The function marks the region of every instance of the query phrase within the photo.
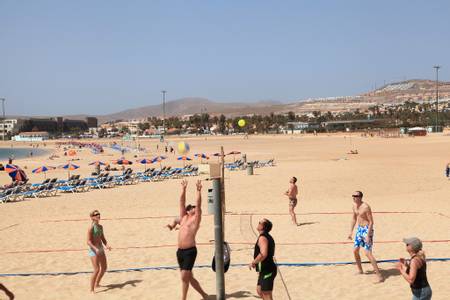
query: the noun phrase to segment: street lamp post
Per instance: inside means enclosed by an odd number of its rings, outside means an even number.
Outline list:
[[[4,142],[5,138],[5,106],[4,104],[6,100],[5,98],[0,98],[0,99],[2,102],[2,112],[3,116],[2,125],[2,135],[3,137],[2,138]]]
[[[438,74],[440,67],[439,65],[436,65],[432,67],[435,68],[436,72],[436,117],[435,130],[436,134],[438,132],[438,128],[439,112],[438,100],[439,98],[439,92],[438,87],[439,89],[438,80]]]
[[[161,91],[163,98],[163,128],[164,134],[166,133],[165,120],[165,96],[167,92],[168,91],[163,90]]]

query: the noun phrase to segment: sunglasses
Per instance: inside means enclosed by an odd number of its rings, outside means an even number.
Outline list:
[[[352,195],[352,197],[360,198],[362,196],[358,195]]]
[[[100,213],[96,213],[91,216],[100,216]]]

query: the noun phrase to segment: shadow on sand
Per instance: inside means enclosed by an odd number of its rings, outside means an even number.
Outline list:
[[[134,287],[136,287],[136,284],[142,282],[142,280],[130,280],[123,283],[115,284],[111,284],[103,286],[101,287],[106,288],[98,292],[104,292],[115,289],[121,289],[125,287],[126,286],[130,285]]]
[[[226,294],[226,299],[241,298],[250,298],[248,297],[258,298],[258,296],[251,293],[252,292],[246,291],[239,291],[234,293],[228,294]],[[217,299],[216,295],[209,295],[207,299],[208,300],[215,300]]]
[[[302,222],[304,223],[300,223],[296,226],[301,226],[310,225],[317,224],[320,222]]]
[[[386,269],[381,269],[380,267],[380,272],[383,277],[385,280],[390,277],[393,276],[397,276],[401,275],[398,269],[394,268]],[[374,274],[376,273],[372,270],[370,271],[366,271],[365,274]]]

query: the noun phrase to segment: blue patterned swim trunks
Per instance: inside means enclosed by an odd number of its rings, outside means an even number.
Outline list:
[[[371,236],[370,243],[367,243],[365,239],[368,235],[369,227],[369,225],[363,226],[359,226],[358,224],[354,241],[354,248],[363,247],[365,250],[370,251],[372,250],[373,240],[373,229]]]

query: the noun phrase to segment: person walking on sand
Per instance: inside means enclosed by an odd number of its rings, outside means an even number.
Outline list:
[[[403,239],[403,240],[406,245],[406,251],[410,254],[411,258],[408,262],[403,258],[400,259],[396,266],[405,280],[409,283],[413,295],[412,300],[430,300],[432,296],[432,291],[427,279],[427,265],[426,261],[425,254],[422,249],[422,243],[420,239],[416,237],[412,237]]]
[[[359,253],[360,247],[364,248],[366,256],[370,261],[378,278],[376,283],[384,282],[384,279],[380,272],[375,258],[372,253],[374,231],[373,227],[374,223],[370,206],[366,203],[362,201],[363,195],[362,191],[356,191],[352,196],[353,198],[352,217],[350,233],[348,239],[352,240],[353,229],[354,229],[356,222],[358,225],[354,240],[354,250],[353,250],[358,270],[358,274],[363,274],[363,271],[361,263],[361,258]]]
[[[201,287],[198,281],[194,278],[192,270],[197,256],[197,251],[195,238],[200,226],[202,214],[201,203],[201,193],[202,187],[200,179],[196,182],[196,205],[186,205],[186,190],[188,183],[185,179],[181,183],[182,190],[179,203],[180,217],[180,224],[178,238],[177,260],[179,265],[182,285],[182,300],[186,300],[189,286],[190,284],[205,300],[209,297]]]
[[[249,265],[250,270],[254,268],[259,274],[257,284],[257,293],[263,300],[271,300],[273,299],[272,295],[274,280],[277,274],[277,267],[273,259],[275,252],[275,241],[269,233],[272,228],[272,223],[267,219],[262,219],[257,226],[257,230],[259,234],[257,241],[254,248],[254,259]]]
[[[100,212],[97,210],[95,210],[90,213],[92,224],[88,230],[87,241],[87,245],[89,246],[88,255],[90,256],[92,264],[94,269],[93,273],[91,277],[90,287],[90,291],[94,294],[96,288],[100,287],[100,282],[107,269],[107,260],[103,246],[104,244],[109,251],[111,248],[107,243],[103,230],[103,226],[99,224],[100,218]]]
[[[297,178],[296,177],[292,177],[289,182],[290,184],[289,188],[285,193],[285,194],[289,199],[289,213],[291,216],[292,221],[295,225],[300,226],[299,222],[298,224],[297,222],[296,215],[294,210],[297,205],[298,199],[297,201],[298,189],[296,184],[297,180]]]

